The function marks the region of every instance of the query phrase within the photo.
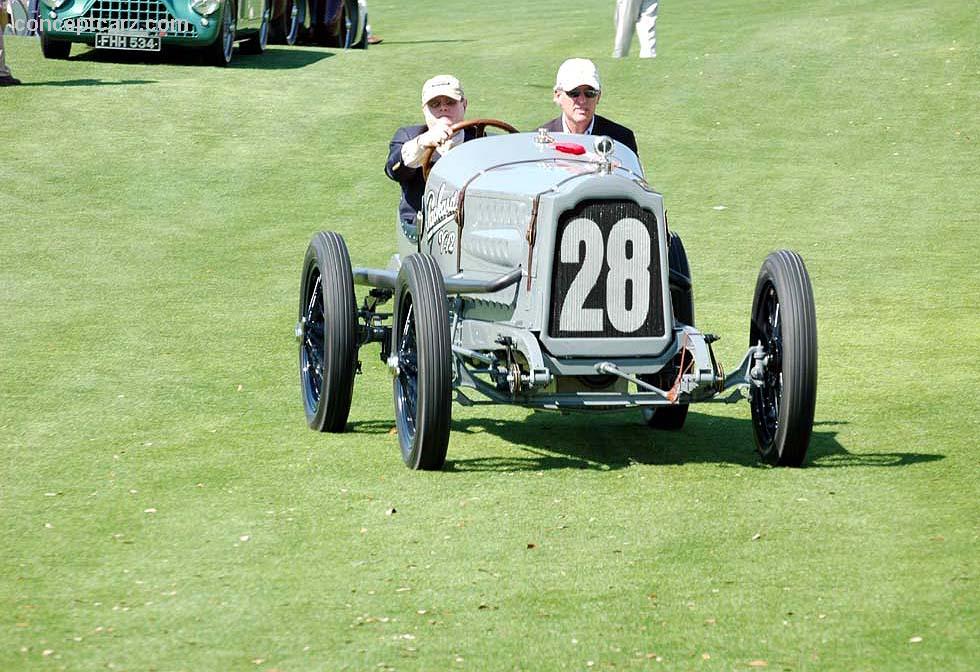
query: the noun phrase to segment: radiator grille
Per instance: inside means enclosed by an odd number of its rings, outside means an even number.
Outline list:
[[[592,200],[584,202],[560,215],[557,226],[552,278],[552,297],[548,334],[554,338],[628,338],[661,337],[665,333],[661,268],[657,223],[654,214],[629,201]]]
[[[183,19],[177,20],[160,0],[97,0],[84,16],[92,25],[91,32],[126,31],[133,31],[143,33],[165,31],[167,37],[183,37],[190,38],[197,37],[197,29],[194,24]]]

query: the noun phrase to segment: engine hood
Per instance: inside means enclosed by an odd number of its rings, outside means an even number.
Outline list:
[[[449,194],[463,188],[476,188],[485,193],[497,193],[512,198],[525,196],[532,197],[551,191],[556,191],[563,183],[578,176],[598,173],[605,161],[594,149],[595,137],[560,133],[548,133],[549,142],[540,142],[537,132],[484,137],[462,144],[449,152],[436,163],[429,177],[425,192]],[[643,182],[643,170],[636,155],[624,145],[613,140],[614,151],[609,158],[612,173]],[[566,144],[581,145],[586,151],[578,155],[561,151],[559,147]]]

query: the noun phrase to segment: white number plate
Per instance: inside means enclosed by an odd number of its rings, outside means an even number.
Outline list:
[[[126,35],[106,33],[99,33],[95,35],[95,48],[126,50],[145,51],[161,51],[161,38],[157,36],[143,35]]]

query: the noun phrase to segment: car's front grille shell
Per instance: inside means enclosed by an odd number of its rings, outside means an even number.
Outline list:
[[[647,338],[664,336],[665,330],[659,237],[656,215],[631,201],[607,200],[588,200],[561,214],[558,219],[551,279],[552,295],[549,318],[548,335],[553,338]],[[622,273],[611,273],[611,266],[624,266],[622,259],[633,260],[639,252],[631,241],[622,249],[610,250],[610,231],[626,219],[631,231],[645,230],[650,247],[643,253],[649,255],[649,263],[645,269],[633,264],[627,274],[638,283],[649,283],[648,306],[644,317],[641,306],[632,306],[632,301],[642,294],[632,280],[623,280]],[[601,233],[601,251],[583,242],[578,243],[578,252],[565,257],[575,261],[562,261],[562,242],[569,225],[579,220],[593,222]],[[601,254],[601,267],[593,283],[584,267],[585,255]],[[590,320],[575,320],[584,312],[589,312]],[[593,226],[587,223],[584,227],[595,233]],[[617,306],[606,305],[612,297]],[[633,315],[633,320],[626,319],[627,312]],[[630,322],[626,329],[616,328],[620,326]]]
[[[195,38],[198,34],[196,26],[187,20],[175,18],[164,3],[159,0],[97,0],[92,6],[80,19],[88,21],[92,27],[91,32],[126,31],[157,33],[164,30],[167,37]]]

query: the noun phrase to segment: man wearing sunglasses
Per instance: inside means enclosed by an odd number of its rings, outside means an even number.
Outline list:
[[[629,147],[634,153],[638,153],[634,133],[628,128],[596,114],[596,109],[601,97],[601,85],[597,68],[591,60],[580,58],[573,58],[565,61],[558,70],[554,90],[554,99],[562,114],[541,127],[549,131],[593,135],[605,135]]]
[[[421,168],[421,161],[426,149],[431,147],[435,148],[432,159],[433,163],[453,147],[475,137],[475,128],[451,134],[450,126],[463,120],[467,105],[459,80],[450,75],[439,75],[426,81],[422,89],[422,112],[426,124],[401,127],[397,130],[389,145],[389,153],[385,168],[386,175],[400,184],[402,193],[399,208],[399,215],[403,228],[409,233],[415,230],[417,212],[422,209],[422,199],[425,183]]]

